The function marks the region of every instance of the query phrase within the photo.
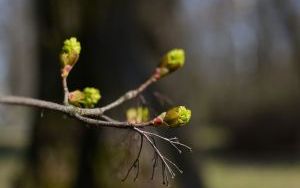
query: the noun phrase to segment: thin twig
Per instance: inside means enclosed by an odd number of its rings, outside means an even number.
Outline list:
[[[183,169],[182,171],[176,164],[166,157],[161,154],[160,156],[159,153],[161,152],[157,152],[158,149],[156,145],[155,140],[153,137],[149,137],[147,135],[151,135],[159,138],[168,142],[181,153],[181,150],[175,145],[178,144],[190,150],[192,149],[188,146],[183,144],[178,141],[178,138],[174,137],[169,139],[154,133],[138,129],[139,128],[134,127],[133,129],[137,131],[141,136],[141,140],[143,137],[144,136],[145,137],[153,148],[155,152],[154,153],[154,161],[151,179],[153,179],[156,165],[157,161],[157,156],[159,156],[164,165],[164,166],[163,170],[166,167],[169,171],[168,165],[166,162],[166,161],[174,166],[179,173],[183,173]],[[133,168],[136,165],[140,165],[136,163],[140,162],[138,161],[141,150],[141,148],[140,148],[138,156],[136,160],[135,160],[130,168],[127,173],[123,181],[126,180],[130,172]],[[105,115],[105,119],[115,121],[113,122],[120,123],[119,121],[111,119],[110,117],[106,116]],[[171,177],[173,178],[175,177],[175,173],[170,173]],[[166,184],[168,181],[165,173],[164,175],[165,176],[164,179],[166,180]],[[150,140],[148,140],[148,138],[152,139]]]
[[[142,135],[140,135],[141,137],[140,147],[138,152],[137,159],[137,166],[138,164],[136,175],[134,179],[134,181],[136,181],[138,177],[140,168],[139,165],[140,163],[139,162],[141,154],[143,147],[144,140]]]
[[[103,114],[106,111],[116,107],[117,106],[118,106],[126,101],[127,101],[134,98],[144,91],[148,86],[157,81],[157,80],[155,76],[156,75],[152,75],[147,81],[141,85],[136,89],[129,91],[119,98],[113,102],[101,108],[100,108]],[[100,110],[96,108],[95,110],[96,110],[94,115],[98,115],[97,112],[98,114],[97,110]],[[92,112],[93,111],[90,111],[91,115],[93,115]]]
[[[125,181],[128,177],[133,168],[137,167],[135,166],[138,165],[136,174],[134,180],[135,182],[138,177],[139,171],[139,159],[142,151],[144,139],[143,141],[143,135],[140,134],[140,140],[141,138],[139,150],[136,158],[128,170],[125,176],[122,180],[123,181]]]
[[[156,153],[157,153],[159,157],[166,167],[168,171],[172,178],[176,177],[175,176],[175,174],[171,167],[169,165],[160,151],[149,137],[150,136],[144,133],[144,132],[139,129],[135,127],[133,129],[143,135],[148,142],[152,147]]]
[[[119,121],[114,119],[108,116],[103,114],[102,116],[101,114],[101,118],[107,121],[114,122],[121,122]]]
[[[161,161],[162,169],[162,176],[163,182],[162,182],[165,186],[165,183],[168,187],[168,175],[166,173],[166,166],[163,161]]]
[[[155,172],[155,168],[156,170],[157,164],[158,156],[156,152],[154,152],[153,161],[152,171],[151,180],[155,179],[154,178]],[[155,138],[151,137],[155,146],[157,147],[156,144]]]
[[[98,126],[110,127],[121,128],[128,128],[141,127],[152,126],[153,124],[153,122],[151,121],[142,123],[138,123],[120,122],[102,121],[103,120],[94,119],[85,117],[78,114],[74,114],[74,118],[75,116],[77,119],[86,123]]]
[[[183,152],[176,146],[178,145],[183,147],[189,150],[190,151],[192,151],[192,148],[178,141],[178,138],[174,137],[176,138],[167,138],[152,132],[144,131],[142,131],[146,134],[154,136],[159,138],[169,143],[181,154]]]
[[[62,83],[64,94],[64,99],[63,103],[66,105],[69,105],[69,99],[68,101],[69,97],[69,91],[67,81],[67,77],[62,77]]]
[[[178,166],[177,164],[176,166],[176,164],[166,157],[164,157],[165,159],[166,160],[176,168],[178,172],[183,173],[183,169],[182,171]]]

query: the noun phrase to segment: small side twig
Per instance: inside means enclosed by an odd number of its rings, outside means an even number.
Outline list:
[[[180,142],[179,142],[178,138],[174,137],[175,138],[167,138],[152,132],[142,131],[146,134],[154,136],[169,143],[181,154],[182,152],[181,148],[180,150],[178,146],[182,146],[183,147],[189,151],[192,151],[192,148]]]
[[[155,171],[155,169],[157,165],[157,161],[158,159],[161,161],[162,165],[162,173],[163,183],[168,185],[169,179],[168,181],[169,174],[171,178],[174,178],[176,174],[172,168],[173,166],[179,173],[183,173],[183,170],[179,168],[179,166],[172,161],[161,153],[156,144],[155,141],[154,137],[156,137],[167,142],[173,146],[177,151],[181,153],[181,151],[178,146],[184,147],[190,151],[193,150],[188,146],[179,142],[178,138],[174,137],[175,138],[167,138],[151,132],[142,130],[136,127],[133,127],[133,131],[134,130],[141,134],[147,141],[153,149],[154,151],[153,166],[151,179],[153,179]]]
[[[152,171],[151,180],[155,179],[154,178],[155,172],[155,168],[156,170],[158,160],[158,156],[156,152],[154,152],[153,160]],[[156,147],[156,143],[155,138],[152,137],[153,142]]]
[[[175,176],[175,174],[171,167],[169,165],[167,161],[166,161],[164,156],[163,155],[154,143],[150,138],[149,135],[146,134],[141,130],[135,127],[133,129],[143,135],[148,142],[157,154],[158,156],[165,166],[171,177],[174,178]]]
[[[77,118],[79,120],[88,124],[97,126],[102,127],[110,127],[126,129],[131,128],[137,127],[141,127],[152,126],[153,124],[153,122],[152,121],[141,123],[136,123],[122,122],[108,121],[104,121],[96,119],[94,119],[82,116],[78,114],[74,114],[73,116]]]
[[[133,168],[137,168],[137,170],[136,174],[134,178],[134,180],[135,182],[138,177],[139,173],[139,161],[141,154],[143,146],[144,141],[143,139],[143,135],[140,135],[140,144],[138,153],[136,158],[128,170],[125,176],[122,180],[123,181],[125,181],[128,177]]]
[[[69,95],[69,91],[67,83],[67,77],[62,77],[62,83],[64,94],[64,99],[63,103],[66,105],[69,105],[69,100],[68,99]]]
[[[146,88],[152,84],[157,81],[156,75],[155,74],[153,75],[136,89],[129,91],[122,96],[118,98],[118,99],[111,103],[101,108],[102,113],[111,109],[117,106],[118,106],[126,101],[130,100],[130,99],[134,98],[144,91]],[[93,111],[90,111],[90,115],[99,115],[97,111],[100,110],[96,108],[94,114]]]

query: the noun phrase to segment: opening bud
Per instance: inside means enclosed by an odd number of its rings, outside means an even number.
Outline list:
[[[64,42],[64,47],[63,45],[62,51],[65,53],[75,53],[79,55],[81,50],[81,46],[79,40],[78,42],[76,37],[71,37],[70,39],[66,39]]]
[[[98,89],[90,87],[86,87],[83,92],[85,96],[85,107],[93,108],[91,107],[93,107],[97,104],[101,97],[100,92]]]
[[[158,122],[157,124],[161,123],[162,124],[159,120],[163,121],[166,125],[173,128],[175,127],[179,127],[183,126],[189,122],[191,117],[191,110],[190,110],[183,106],[179,106],[171,109],[166,112],[162,113],[161,115],[156,118],[155,117],[154,123],[157,122]]]
[[[83,92],[79,90],[74,90],[76,91],[70,92],[68,97],[69,99],[69,103],[75,106],[81,106],[81,104],[84,100],[85,96]]]
[[[88,87],[83,90],[84,91],[76,90],[74,91],[69,93],[69,103],[75,106],[90,108],[92,108],[97,104],[101,97],[100,92],[98,89],[90,87]]]
[[[185,53],[183,49],[173,49],[164,55],[157,69],[157,71],[160,77],[166,76],[166,75],[171,73],[177,70],[183,66],[185,62]]]
[[[71,38],[64,41],[64,45],[63,46],[62,51],[60,54],[60,60],[63,68],[62,69],[62,76],[64,77],[68,76],[69,73],[72,67],[75,65],[79,58],[80,50],[81,52],[81,47],[80,43],[75,37],[71,37]]]

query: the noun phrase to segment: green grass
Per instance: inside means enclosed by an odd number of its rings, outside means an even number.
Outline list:
[[[260,163],[238,162],[238,163],[223,161],[225,160],[213,160],[205,160],[203,164],[204,178],[208,187],[209,188],[300,188],[300,163],[272,163],[266,164]]]
[[[13,156],[4,156],[0,155],[0,187],[3,188],[8,188],[12,187],[12,184],[18,174],[19,171],[21,166],[21,162],[20,158]]]

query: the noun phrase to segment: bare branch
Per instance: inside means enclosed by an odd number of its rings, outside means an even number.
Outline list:
[[[165,186],[165,183],[167,187],[168,185],[168,176],[166,172],[168,172],[166,170],[166,166],[164,162],[162,161],[161,160],[162,165],[161,163],[162,167],[162,175],[163,183]]]
[[[155,74],[154,75],[150,77],[147,81],[138,87],[137,89],[129,91],[119,98],[113,102],[105,106],[98,108],[88,109],[84,108],[80,108],[72,106],[67,106],[68,102],[68,98],[69,92],[67,84],[67,78],[63,78],[62,81],[64,92],[64,105],[59,104],[47,101],[29,98],[24,97],[12,96],[0,96],[0,103],[29,106],[36,107],[53,110],[62,112],[67,113],[77,113],[84,116],[100,116],[106,111],[116,107],[129,100],[134,98],[144,91],[148,86],[157,81]]]
[[[85,117],[78,114],[74,114],[74,118],[75,117],[79,120],[84,122],[90,124],[97,126],[111,127],[120,128],[128,128],[141,127],[152,126],[153,124],[153,122],[152,121],[141,123],[131,123],[127,122],[105,121]]]
[[[138,177],[139,173],[139,161],[141,154],[143,146],[143,141],[144,143],[143,137],[144,136],[140,134],[140,145],[139,150],[137,156],[135,160],[132,164],[130,168],[128,169],[127,173],[123,179],[121,180],[124,181],[128,178],[128,177],[133,168],[136,168],[137,165],[137,170],[134,180],[135,182]]]
[[[175,177],[175,173],[174,172],[165,159],[165,158],[160,151],[156,146],[152,140],[150,139],[149,135],[146,134],[141,130],[135,127],[133,129],[135,130],[144,136],[145,138],[154,150],[158,155],[160,159],[163,163],[167,169],[171,177],[173,178]]]
[[[82,116],[81,113],[83,109],[68,105],[62,105],[55,103],[41,100],[22,97],[15,97],[12,96],[8,97],[0,97],[0,103],[15,105],[20,105],[36,107],[46,109],[62,112],[76,118],[77,119],[83,122],[93,125],[104,127],[109,127],[126,128],[152,126],[153,122],[151,121],[143,123],[135,123],[121,122],[103,121],[86,117]]]
[[[114,122],[121,122],[119,121],[114,119],[106,115],[102,114],[101,117],[103,119],[107,121]]]
[[[174,137],[176,138],[167,138],[152,132],[144,131],[142,131],[146,134],[154,136],[159,138],[169,143],[181,154],[182,152],[178,147],[177,145],[181,146],[185,148],[190,151],[192,151],[192,148],[180,142],[179,142],[178,138]]]
[[[155,172],[155,170],[157,166],[158,156],[156,152],[154,152],[153,162],[152,171],[151,180],[155,179],[154,178]],[[154,145],[156,145],[154,137],[153,139],[152,137]]]
[[[189,150],[191,150],[192,149],[188,146],[179,142],[179,140],[175,137],[170,139],[151,132],[145,131],[135,127],[133,129],[145,137],[145,138],[153,149],[155,154],[154,155],[154,159],[151,179],[155,178],[154,177],[155,170],[157,163],[158,158],[162,163],[162,172],[163,184],[164,184],[168,185],[169,181],[168,173],[172,179],[176,175],[170,165],[172,165],[179,173],[183,173],[183,172],[178,166],[178,165],[173,162],[169,159],[163,155],[156,145],[154,137],[156,137],[169,143],[179,152],[181,153],[181,150],[177,146],[181,146]]]
[[[67,83],[67,77],[62,77],[62,84],[64,92],[64,99],[63,103],[66,105],[69,105],[69,99],[68,101],[69,97],[69,91]]]
[[[156,76],[154,73],[149,79],[137,88],[133,90],[129,91],[122,96],[113,102],[107,105],[100,108],[91,109],[88,111],[84,111],[85,115],[95,115],[95,116],[103,114],[104,112],[114,108],[129,100],[134,98],[144,91],[149,86],[157,81]]]
[[[166,160],[176,168],[178,172],[183,173],[183,169],[182,171],[178,166],[177,164],[176,166],[176,164],[166,157],[164,157],[165,159]]]
[[[28,106],[46,109],[63,112],[64,113],[69,113],[77,111],[76,108],[77,107],[63,105],[52,102],[36,99],[23,97],[11,96],[5,96],[1,97],[0,95],[0,103],[12,105],[19,105]]]

